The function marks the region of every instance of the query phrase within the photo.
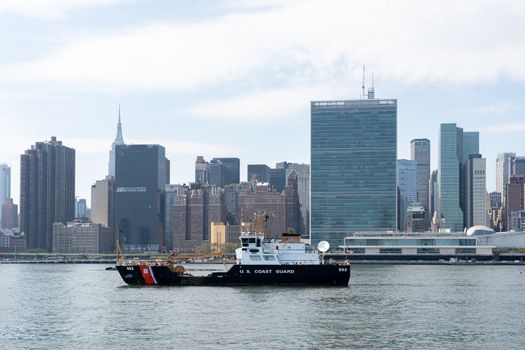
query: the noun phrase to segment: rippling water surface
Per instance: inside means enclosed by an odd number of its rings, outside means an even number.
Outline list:
[[[117,271],[106,271],[99,265],[0,265],[0,349],[191,349],[195,348],[264,349],[292,348],[475,349],[525,349],[525,268],[517,266],[456,266],[354,265],[349,288],[261,287],[130,287],[123,285]]]

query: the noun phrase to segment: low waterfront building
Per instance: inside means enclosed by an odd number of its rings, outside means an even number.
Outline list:
[[[27,245],[27,241],[25,235],[21,234],[18,229],[8,229],[2,228],[4,229],[0,229],[0,252],[9,252],[13,253],[22,252],[26,251]]]
[[[57,223],[53,223],[53,253],[70,253],[74,254],[83,253],[87,254],[96,253],[111,253],[113,245],[113,237],[112,230],[99,224],[95,224],[86,222],[68,222],[67,224]]]
[[[470,256],[477,255],[492,255],[492,250],[495,246],[479,245],[476,236],[468,236],[462,233],[453,234],[431,233],[419,233],[405,234],[397,232],[356,232],[344,239],[344,244],[339,247],[346,253],[356,255],[402,255],[423,256],[428,255],[457,256],[466,255]]]

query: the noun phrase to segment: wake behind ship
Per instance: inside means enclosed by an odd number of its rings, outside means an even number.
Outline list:
[[[282,240],[267,240],[261,234],[244,233],[240,236],[241,246],[236,249],[236,262],[229,270],[222,272],[213,272],[204,276],[198,276],[190,273],[181,265],[175,265],[174,260],[177,256],[173,254],[164,261],[157,261],[151,262],[119,259],[116,267],[122,278],[128,285],[156,285],[223,286],[262,285],[347,286],[350,278],[350,267],[348,263],[325,263],[323,257],[329,246],[327,242],[321,242],[318,246],[319,252],[307,251],[307,245],[300,240],[300,234],[283,234]]]

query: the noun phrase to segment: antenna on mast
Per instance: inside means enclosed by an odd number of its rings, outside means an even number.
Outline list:
[[[363,65],[363,69],[362,84],[362,97],[360,98],[364,99],[365,97],[365,65]]]

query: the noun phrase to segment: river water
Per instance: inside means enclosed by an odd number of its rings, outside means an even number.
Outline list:
[[[525,266],[457,266],[353,265],[350,287],[130,287],[123,285],[117,271],[105,271],[102,265],[9,265],[0,265],[0,349],[289,349],[303,348],[368,349],[525,349]]]

